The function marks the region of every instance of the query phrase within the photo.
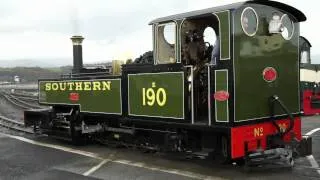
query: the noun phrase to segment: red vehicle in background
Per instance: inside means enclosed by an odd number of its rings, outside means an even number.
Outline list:
[[[300,85],[301,93],[300,91],[301,101],[301,108],[304,113],[304,115],[315,115],[320,113],[320,64],[312,64],[311,61],[310,54],[310,50],[312,46],[310,42],[305,38],[301,36],[300,39]]]

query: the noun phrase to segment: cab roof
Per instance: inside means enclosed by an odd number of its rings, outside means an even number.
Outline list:
[[[299,10],[294,7],[290,6],[286,4],[275,1],[263,0],[252,0],[250,1],[240,2],[227,5],[214,7],[201,10],[199,10],[178,14],[164,17],[156,19],[150,22],[149,24],[163,23],[168,22],[174,20],[178,20],[186,18],[190,18],[200,16],[204,14],[209,14],[214,12],[218,12],[228,10],[238,9],[240,7],[246,4],[259,4],[274,7],[287,12],[294,16],[298,22],[302,22],[306,20],[307,19],[305,15]]]
[[[302,36],[300,36],[301,40],[300,38],[300,43],[305,42],[307,43],[309,47],[312,47],[311,42],[310,44],[309,40]]]

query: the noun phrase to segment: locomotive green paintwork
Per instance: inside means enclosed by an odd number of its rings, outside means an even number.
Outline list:
[[[224,70],[219,70],[215,71],[215,92],[223,91],[228,92],[229,92],[228,81],[228,70],[226,69],[222,69]],[[229,101],[221,101],[215,100],[215,106],[214,106],[216,109],[216,116],[215,118],[217,122],[228,122],[229,120],[229,106],[228,108]]]
[[[132,116],[137,116],[156,117],[167,118],[184,119],[184,72],[163,72],[161,73],[156,73],[134,74],[128,74],[128,98],[129,96],[128,105],[129,107],[128,114]]]
[[[161,117],[164,118],[169,118],[184,119],[184,72],[161,72],[163,73],[129,74],[128,77],[128,107],[129,109],[128,114],[132,116]],[[80,111],[83,112],[99,113],[114,114],[122,115],[121,80],[119,79],[101,79],[99,80],[87,80],[57,81],[39,81],[39,102],[42,104],[57,104],[80,105]],[[77,96],[75,100],[72,96]]]
[[[254,8],[257,14],[260,23],[256,35],[251,37],[246,35],[242,30],[240,18],[243,11],[247,6],[237,9],[234,16],[234,57],[233,59],[234,63],[235,103],[234,107],[235,111],[235,122],[250,120],[254,120],[271,116],[270,115],[270,108],[268,102],[270,96],[275,95],[280,97],[287,106],[290,112],[295,113],[299,113],[300,110],[299,105],[299,54],[298,42],[299,36],[299,23],[294,23],[294,32],[293,37],[289,40],[285,40],[281,34],[274,34],[271,36],[266,35],[265,22],[269,22],[272,17],[272,13],[277,12],[281,17],[283,13],[277,9],[261,5],[250,4],[250,7]],[[277,72],[277,79],[273,82],[266,82],[263,78],[263,70],[267,67],[273,67]],[[278,107],[274,115],[281,115],[285,113]]]
[[[39,81],[39,103],[44,104],[57,104],[76,105],[80,105],[80,110],[83,112],[101,113],[114,114],[122,114],[121,81],[120,79],[98,79],[94,80],[79,80],[57,81]]]
[[[230,54],[230,43],[231,45],[230,38],[231,37],[230,34],[231,27],[230,18],[230,10],[227,10],[225,11],[214,13],[218,18],[219,19],[220,31],[219,33],[221,37],[220,45],[221,51],[221,60],[229,60],[231,55]]]

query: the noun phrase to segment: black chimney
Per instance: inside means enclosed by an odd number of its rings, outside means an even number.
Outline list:
[[[73,73],[77,74],[80,73],[83,66],[82,51],[82,43],[84,39],[82,36],[72,36],[71,38],[73,45]]]

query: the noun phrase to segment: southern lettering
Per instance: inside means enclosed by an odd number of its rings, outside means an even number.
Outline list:
[[[111,90],[111,81],[79,81],[77,82],[49,82],[45,83],[45,91],[100,91]]]

